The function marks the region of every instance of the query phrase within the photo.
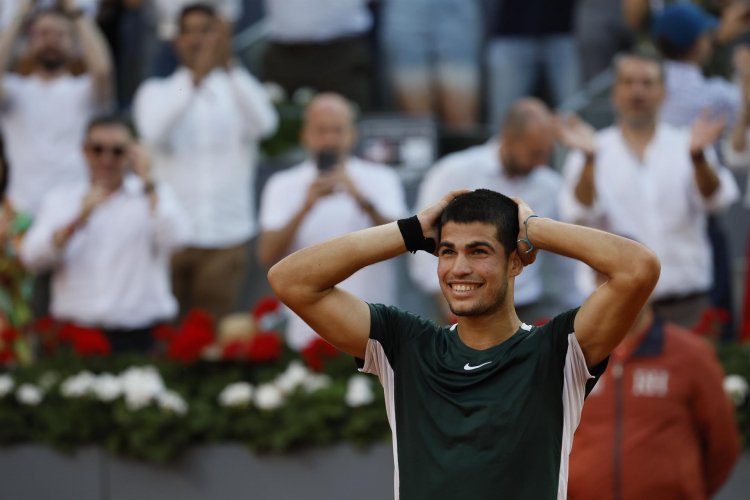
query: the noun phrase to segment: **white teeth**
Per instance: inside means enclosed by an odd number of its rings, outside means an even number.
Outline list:
[[[453,287],[454,291],[463,292],[469,291],[474,289],[476,287],[473,285],[465,285],[455,284],[451,286]]]

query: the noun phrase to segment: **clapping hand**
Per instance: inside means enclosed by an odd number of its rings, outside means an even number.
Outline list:
[[[710,110],[704,109],[700,116],[694,122],[691,130],[690,151],[691,154],[698,154],[705,148],[715,143],[719,139],[726,124],[726,118],[724,115],[716,116],[712,116]]]
[[[596,146],[596,130],[575,114],[571,114],[564,117],[556,117],[554,123],[556,136],[561,143],[565,146],[572,149],[577,149],[588,155],[594,153]]]

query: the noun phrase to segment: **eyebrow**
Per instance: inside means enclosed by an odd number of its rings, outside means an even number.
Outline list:
[[[466,246],[467,249],[473,249],[481,247],[485,247],[495,250],[491,243],[483,240],[477,240],[469,243]],[[451,249],[455,249],[455,244],[449,241],[443,241],[439,244],[438,248],[443,248],[443,247]]]

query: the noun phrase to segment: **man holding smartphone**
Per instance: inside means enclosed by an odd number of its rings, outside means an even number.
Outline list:
[[[344,97],[334,93],[322,93],[315,97],[305,110],[301,140],[308,153],[308,159],[296,166],[272,176],[264,188],[260,208],[260,233],[257,251],[261,264],[268,267],[294,251],[345,233],[389,222],[403,216],[407,212],[404,190],[399,177],[390,167],[371,163],[352,156],[356,138],[353,110]],[[375,302],[396,303],[396,270],[393,262],[385,262],[360,270],[342,285],[351,292]],[[287,340],[293,348],[302,349],[316,334],[298,317],[291,315],[287,331]]]

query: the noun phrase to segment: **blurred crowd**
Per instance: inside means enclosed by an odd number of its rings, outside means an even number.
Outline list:
[[[665,448],[680,443],[686,481],[672,477],[697,499],[713,493],[727,476],[736,457],[736,434],[722,395],[720,369],[710,349],[687,329],[731,339],[746,334],[743,328],[724,328],[743,313],[733,309],[731,264],[720,216],[739,200],[741,191],[729,166],[743,173],[750,164],[750,49],[743,44],[750,31],[750,2],[739,0],[694,2],[643,0],[221,0],[197,3],[182,0],[1,0],[0,5],[0,197],[0,323],[21,329],[40,316],[103,330],[116,351],[151,349],[153,328],[200,308],[217,320],[236,310],[253,254],[266,269],[291,252],[340,234],[403,218],[457,188],[489,188],[524,199],[541,215],[611,231],[647,244],[661,259],[662,273],[648,310],[613,357],[615,365],[589,399],[622,400],[621,376],[630,373],[624,397],[662,398],[644,405],[636,415],[669,415],[617,449],[644,453],[644,443],[660,434]],[[411,208],[397,170],[355,156],[359,115],[382,110],[436,118],[446,131],[469,133],[491,130],[489,141],[443,157],[425,173]],[[544,256],[517,278],[515,296],[520,318],[529,323],[543,320],[542,302],[551,299],[557,312],[576,306],[598,278],[564,257]],[[300,140],[306,159],[272,176],[254,200],[259,142],[275,132],[280,119],[262,82],[274,82],[290,94],[305,86],[317,92],[303,112]],[[435,259],[425,254],[408,257],[409,277],[399,277],[396,262],[384,262],[352,276],[341,286],[369,301],[395,304],[411,291],[434,295],[438,321],[451,321],[439,292]],[[608,69],[615,75],[610,96],[615,122],[598,132],[578,116],[555,112],[569,98]],[[248,13],[265,17],[267,36],[260,70],[252,73],[233,54],[233,32]],[[315,334],[290,312],[286,335],[290,347],[301,350]],[[571,474],[581,485],[609,448],[573,462]],[[630,457],[621,466],[637,475],[650,468],[664,469],[658,454],[647,452],[652,461]],[[605,477],[634,490],[622,498],[669,498],[669,493],[646,493],[618,477]],[[555,147],[567,151],[560,168],[549,168]],[[592,445],[607,440],[581,437]]]

